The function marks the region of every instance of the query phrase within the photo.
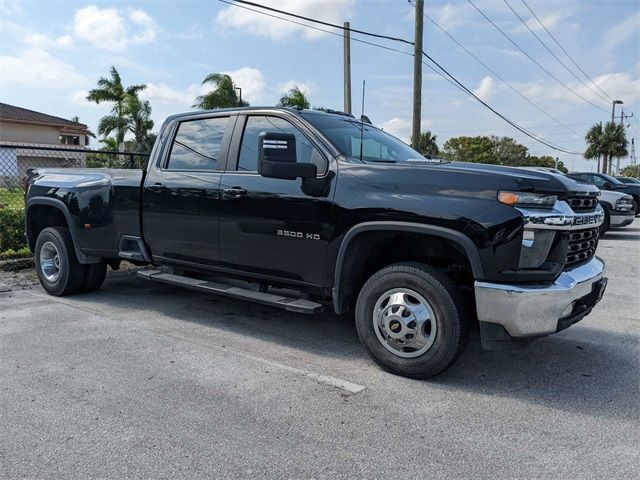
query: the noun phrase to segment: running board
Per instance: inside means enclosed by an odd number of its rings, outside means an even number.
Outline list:
[[[205,292],[223,295],[233,298],[247,300],[266,305],[282,308],[288,311],[309,314],[313,314],[320,313],[323,309],[322,304],[315,302],[309,300],[262,292],[255,291],[221,283],[181,276],[163,272],[159,270],[141,270],[136,273],[140,277],[149,280],[167,284],[180,286]]]

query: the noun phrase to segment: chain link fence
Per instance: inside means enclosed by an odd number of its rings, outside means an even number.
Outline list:
[[[0,260],[3,256],[10,256],[26,247],[24,236],[24,198],[23,181],[27,168],[110,168],[141,169],[146,168],[149,153],[138,153],[92,150],[81,148],[70,148],[54,146],[0,144]]]

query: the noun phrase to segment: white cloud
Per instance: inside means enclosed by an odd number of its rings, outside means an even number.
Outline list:
[[[137,43],[146,43],[153,42],[156,37],[156,25],[153,19],[142,9],[132,9],[129,14],[131,21],[143,29],[141,31],[133,36],[132,40]]]
[[[278,85],[278,93],[286,93],[295,87],[297,87],[304,93],[308,96],[314,92],[317,88],[317,84],[313,81],[309,82],[300,82],[293,79],[279,84]]]
[[[245,67],[232,71],[222,72],[231,76],[236,86],[242,89],[242,98],[252,104],[256,104],[265,101],[266,85],[262,71],[258,69],[250,67]]]
[[[604,44],[605,49],[610,50],[632,38],[635,38],[637,47],[638,37],[638,33],[640,30],[640,11],[639,11],[622,22],[610,28],[605,35]]]
[[[160,83],[146,82],[147,88],[140,93],[140,97],[151,102],[153,105],[160,104],[165,107],[174,109],[174,113],[185,109],[189,109],[194,102],[196,97],[204,94],[211,90],[212,86],[209,84],[192,84],[182,89],[177,89],[164,83]],[[249,101],[252,105],[265,100],[266,86],[262,72],[256,68],[244,67],[237,70],[224,72],[231,76],[235,84],[242,89],[242,95],[243,99]]]
[[[301,33],[305,39],[314,40],[327,35],[325,33],[286,21],[264,15],[257,12],[234,6],[229,6],[220,11],[215,18],[217,24],[223,32],[235,29],[245,33],[250,33],[280,41]],[[353,12],[355,0],[326,0],[321,2],[313,1],[287,0],[263,0],[261,3],[271,7],[336,24],[340,24],[349,19]],[[331,30],[330,26],[325,28]]]
[[[494,84],[495,84],[494,80],[491,76],[487,75],[481,81],[479,86],[472,92],[477,96],[483,100],[487,101],[491,99],[495,92]]]
[[[69,35],[63,35],[61,36],[56,38],[55,41],[56,45],[60,46],[61,47],[69,47],[73,44],[73,40],[71,36]]]
[[[567,109],[572,105],[580,104],[589,106],[577,96],[572,94],[561,85],[545,80],[537,80],[537,81],[514,84],[523,94],[534,101],[541,102],[552,101],[556,109]],[[603,74],[594,78],[594,83],[615,98],[622,98],[628,104],[640,100],[640,77],[621,72]],[[581,96],[606,109],[610,109],[610,105],[605,104],[593,91],[583,84],[576,82],[566,84]]]
[[[0,57],[0,63],[2,70],[1,82],[4,89],[8,83],[9,84],[51,89],[64,88],[84,82],[84,77],[71,66],[40,48],[35,47],[27,50],[16,56],[4,55]]]
[[[566,10],[562,10],[543,15],[538,15],[538,17],[547,29],[552,29],[558,25],[560,21],[568,17],[572,12]],[[529,30],[527,26],[532,30],[538,32],[545,30],[533,16],[526,21],[526,26],[520,23],[519,24],[514,31],[522,33],[523,32],[528,32]],[[520,16],[524,18],[522,14]]]
[[[22,13],[22,5],[16,0],[0,0],[0,10],[3,14],[8,15],[18,14]]]
[[[383,130],[404,140],[409,139],[411,135],[411,128],[412,126],[411,121],[404,118],[398,117],[394,117],[380,124],[380,126]]]
[[[126,44],[126,31],[124,21],[116,8],[109,8],[101,9],[92,5],[76,11],[74,19],[74,31],[76,36],[93,44],[94,46],[110,50],[117,50],[123,48]]]
[[[130,9],[129,14],[129,24],[119,10],[115,8],[100,8],[92,5],[77,10],[74,17],[73,30],[77,37],[87,41],[98,48],[109,50],[121,50],[130,43],[149,43],[155,41],[157,28],[153,19],[143,9]]]
[[[386,132],[391,134],[408,143],[410,142],[412,126],[411,120],[401,117],[394,117],[378,125]],[[422,118],[421,123],[421,129],[424,131],[432,127],[433,123],[431,120]]]

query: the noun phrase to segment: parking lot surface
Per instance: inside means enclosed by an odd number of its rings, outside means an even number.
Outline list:
[[[560,334],[538,340],[522,351],[483,352],[476,329],[463,356],[448,372],[426,382],[393,376],[376,366],[361,347],[351,318],[332,315],[306,316],[138,280],[133,273],[110,275],[99,292],[63,298],[48,297],[39,287],[0,294],[0,477],[81,478],[162,477],[205,478],[409,478],[635,478],[640,470],[639,426],[640,222],[603,237],[597,254],[606,260],[610,284],[603,300],[585,320]]]

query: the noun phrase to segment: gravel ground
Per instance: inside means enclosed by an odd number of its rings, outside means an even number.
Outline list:
[[[110,274],[101,291],[64,298],[47,297],[39,287],[25,289],[33,274],[16,277],[0,271],[0,282],[15,290],[0,295],[0,476],[5,478],[170,477],[205,478],[541,478],[639,478],[639,324],[640,224],[636,224],[603,237],[598,254],[607,261],[610,284],[603,300],[589,317],[562,333],[533,342],[527,350],[487,353],[480,348],[477,331],[457,365],[435,379],[421,382],[390,375],[372,363],[359,344],[352,320],[328,313],[310,317],[137,280],[131,270]]]

